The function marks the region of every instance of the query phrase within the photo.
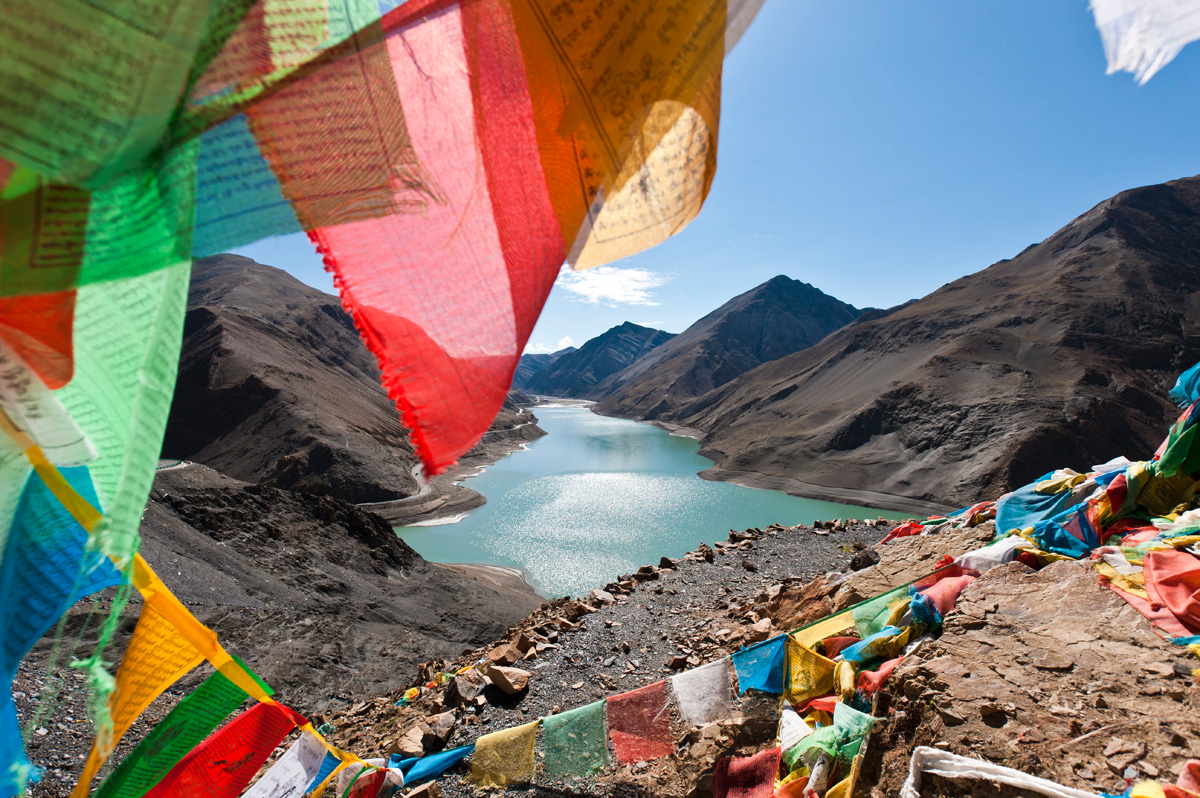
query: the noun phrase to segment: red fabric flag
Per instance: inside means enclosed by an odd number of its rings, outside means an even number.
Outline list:
[[[719,759],[714,770],[714,798],[770,798],[774,792],[774,785],[781,755],[781,748],[773,748],[748,757],[724,757]]]
[[[145,798],[237,798],[275,749],[293,728],[304,725],[308,721],[293,711],[277,704],[259,703],[239,715],[231,722],[210,736],[188,754],[152,789],[146,794]]]
[[[665,680],[629,692],[608,698],[606,706],[609,735],[617,760],[623,763],[632,763],[670,755],[674,750],[670,721],[667,685]]]
[[[1171,551],[1154,551],[1147,554],[1143,560],[1146,590],[1151,602],[1168,610],[1191,635],[1200,634],[1200,559],[1185,551],[1175,550]]]

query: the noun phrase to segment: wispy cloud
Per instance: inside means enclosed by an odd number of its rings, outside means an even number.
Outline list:
[[[611,306],[624,305],[655,306],[661,304],[655,299],[653,291],[670,281],[670,276],[646,269],[633,267],[600,266],[586,271],[574,271],[565,266],[556,284],[582,302]]]
[[[527,354],[548,354],[574,345],[573,339],[568,336],[561,338],[556,346],[550,346],[540,343],[527,345],[524,351]]]

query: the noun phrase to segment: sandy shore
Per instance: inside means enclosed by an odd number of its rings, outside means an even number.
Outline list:
[[[437,566],[451,571],[466,577],[473,581],[498,588],[502,590],[525,594],[531,591],[541,596],[529,580],[526,572],[522,568],[503,566],[476,564],[454,563],[431,563]]]

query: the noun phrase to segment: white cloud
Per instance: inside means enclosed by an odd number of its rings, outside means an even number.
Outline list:
[[[567,335],[561,338],[556,346],[550,346],[541,343],[535,344],[528,344],[523,352],[526,354],[548,354],[574,345],[573,339]]]
[[[556,284],[582,301],[593,304],[602,304],[612,307],[622,304],[627,305],[656,306],[661,304],[654,299],[653,290],[669,282],[670,276],[646,269],[631,267],[603,266],[584,271],[574,271],[565,266]]]

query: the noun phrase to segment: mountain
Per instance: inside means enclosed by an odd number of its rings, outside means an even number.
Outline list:
[[[565,355],[578,351],[576,347],[570,346],[552,353],[524,354],[519,360],[512,383],[512,389],[525,389],[532,379]]]
[[[1126,191],[1089,210],[1041,243],[880,317],[850,324],[809,349],[760,366],[668,415],[666,420],[701,431],[706,454],[718,462],[707,475],[814,495],[852,497],[862,490],[955,505],[1008,491],[1062,464],[1081,470],[1117,455],[1153,451],[1177,410],[1163,398],[1178,373],[1200,359],[1200,177]]]
[[[863,312],[826,294],[808,284],[780,275],[730,300],[669,341],[621,371],[603,380],[593,393],[604,398],[596,409],[605,414],[654,419],[760,365],[808,347],[857,318]]]
[[[596,386],[606,378],[626,368],[652,350],[675,337],[670,333],[626,322],[588,341],[576,351],[561,357],[535,377],[524,387],[530,393],[573,398],[593,398]]]
[[[304,494],[236,481],[197,464],[159,470],[141,526],[142,552],[172,591],[262,676],[308,710],[354,699],[365,692],[404,688],[419,663],[433,657],[455,657],[465,648],[485,644],[543,602],[515,569],[435,565],[426,561],[393,533],[391,526],[375,515],[332,497]]]
[[[177,385],[163,446],[163,457],[194,460],[240,480],[310,493],[327,494],[355,503],[397,500],[420,492],[412,471],[418,463],[396,408],[380,385],[378,368],[337,298],[305,285],[283,271],[237,255],[223,254],[194,261]],[[504,449],[506,439],[525,440],[543,434],[515,404],[507,402],[484,441],[468,457]]]

